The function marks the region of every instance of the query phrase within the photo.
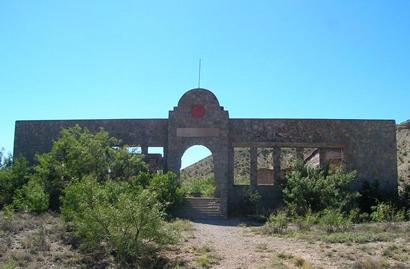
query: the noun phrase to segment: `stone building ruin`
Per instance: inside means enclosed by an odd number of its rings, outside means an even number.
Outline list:
[[[220,198],[220,211],[223,216],[227,216],[238,207],[243,199],[245,186],[234,184],[234,156],[237,148],[245,148],[249,154],[249,184],[262,194],[262,204],[273,207],[281,203],[281,194],[280,183],[284,176],[284,169],[281,165],[281,152],[290,149],[296,157],[323,167],[333,163],[342,163],[347,170],[357,170],[360,181],[353,187],[358,189],[365,180],[371,183],[377,181],[384,195],[395,195],[397,191],[396,126],[394,120],[290,119],[270,119],[230,118],[227,110],[222,107],[214,94],[209,90],[198,88],[186,92],[180,99],[177,106],[170,111],[168,119],[112,119],[90,120],[44,120],[16,121],[15,129],[14,156],[23,156],[32,162],[36,153],[48,152],[51,148],[53,140],[58,139],[60,130],[77,124],[94,132],[104,129],[112,136],[119,138],[124,144],[135,147],[140,146],[143,154],[148,157],[152,170],[161,169],[179,174],[181,165],[181,157],[188,148],[194,145],[203,145],[212,152],[214,163],[214,174],[217,188],[215,196]],[[258,155],[267,154],[272,163],[258,168]],[[149,154],[149,147],[159,147],[163,149],[163,156]]]

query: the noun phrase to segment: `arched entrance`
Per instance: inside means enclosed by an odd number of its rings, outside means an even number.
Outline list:
[[[197,145],[202,145],[208,148],[212,153],[214,162],[215,196],[220,199],[220,212],[222,216],[227,217],[228,195],[228,182],[230,174],[230,163],[229,122],[229,117],[228,112],[221,107],[215,95],[210,91],[203,89],[194,89],[184,94],[178,102],[178,106],[169,112],[168,124],[167,151],[166,149],[167,167],[168,170],[179,174],[181,167],[181,159],[185,151],[192,146]]]
[[[180,176],[181,182],[187,197],[215,197],[219,195],[215,193],[216,189],[216,184],[214,171],[213,156],[212,152],[206,147],[201,145],[195,145],[188,148],[183,154],[181,158],[181,163]]]

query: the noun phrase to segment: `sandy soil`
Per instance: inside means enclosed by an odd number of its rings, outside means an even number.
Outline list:
[[[304,240],[289,239],[257,234],[254,233],[255,227],[246,227],[237,220],[230,220],[216,223],[209,222],[205,223],[197,222],[192,222],[194,230],[183,245],[182,255],[190,260],[189,264],[193,267],[200,267],[196,261],[198,254],[193,249],[205,246],[211,249],[212,255],[218,257],[217,261],[209,267],[214,268],[301,268],[303,263],[312,266],[307,268],[354,268],[355,263],[368,259],[381,259],[382,252],[390,242],[380,242],[361,244],[355,244],[351,243],[343,244],[333,244],[321,242],[308,242]],[[396,268],[410,268],[402,265]]]

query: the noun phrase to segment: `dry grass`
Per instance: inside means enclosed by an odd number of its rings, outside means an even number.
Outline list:
[[[365,224],[355,225],[352,231],[341,233],[332,233],[335,237],[331,240],[328,233],[315,226],[309,231],[297,232],[297,227],[291,227],[290,232],[273,237],[260,234],[256,235],[250,231],[254,229],[246,226],[238,227],[238,231],[248,230],[248,236],[242,236],[243,232],[234,233],[239,239],[248,242],[243,244],[250,246],[248,250],[254,256],[260,257],[260,268],[318,268],[327,264],[337,264],[338,268],[356,268],[360,269],[373,268],[407,268],[410,263],[410,222],[397,224],[388,223],[378,224]],[[83,254],[71,244],[73,239],[67,232],[64,224],[57,215],[47,214],[36,216],[25,214],[16,214],[13,220],[7,225],[2,225],[4,221],[0,212],[0,268],[89,268],[93,267],[106,268],[114,264],[109,258],[101,256],[96,253]],[[170,223],[181,230],[185,238],[180,245],[171,247],[162,253],[162,260],[158,261],[158,266],[153,268],[194,268],[221,268],[229,258],[218,246],[216,241],[197,241],[198,232],[190,221],[182,220],[176,220]],[[260,238],[251,245],[253,236]],[[372,234],[364,239],[360,239],[363,234]],[[275,240],[279,240],[277,245],[271,243]],[[257,262],[253,267],[258,268]],[[297,246],[298,251],[292,246]]]
[[[48,214],[49,213],[38,216],[27,214],[15,214],[12,220],[6,226],[3,213],[0,216],[1,229],[0,246],[0,268],[47,268],[53,266],[64,268],[78,268],[83,267],[82,255],[77,251],[72,249],[71,245],[65,242],[66,237],[66,233],[64,225],[56,215]]]
[[[200,268],[210,268],[215,265],[219,264],[219,262],[221,259],[216,253],[213,247],[209,245],[205,245],[201,246],[194,246],[193,249],[194,252],[196,257],[195,260],[196,265]]]

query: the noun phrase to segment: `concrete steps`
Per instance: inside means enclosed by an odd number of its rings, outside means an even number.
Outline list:
[[[179,208],[175,211],[174,215],[181,218],[196,219],[222,219],[223,217],[220,211],[220,198],[192,197],[185,198],[185,203]]]

